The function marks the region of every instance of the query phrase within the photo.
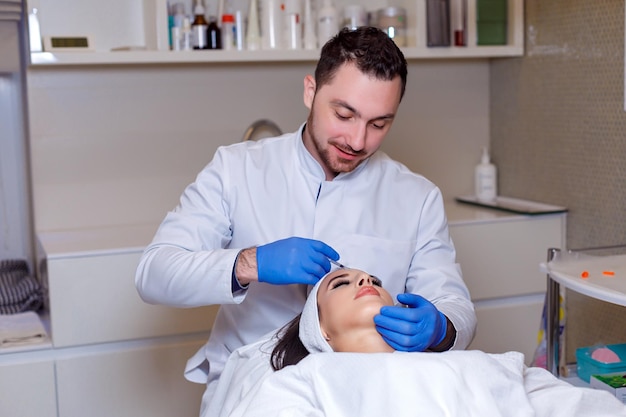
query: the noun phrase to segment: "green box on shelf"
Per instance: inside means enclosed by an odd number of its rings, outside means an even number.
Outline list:
[[[477,45],[483,46],[486,45],[507,45],[507,21],[508,15],[507,6],[508,0],[477,0],[476,6],[477,32]]]
[[[476,18],[478,22],[491,21],[507,22],[507,0],[477,0],[476,7]]]
[[[485,46],[486,45],[507,45],[507,26],[506,22],[477,22],[477,45]]]

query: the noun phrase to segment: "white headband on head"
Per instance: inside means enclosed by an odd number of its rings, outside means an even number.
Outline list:
[[[311,353],[333,352],[333,350],[323,336],[320,325],[317,301],[317,294],[320,286],[328,274],[318,281],[309,294],[305,303],[301,316],[299,328],[299,337],[306,349]]]

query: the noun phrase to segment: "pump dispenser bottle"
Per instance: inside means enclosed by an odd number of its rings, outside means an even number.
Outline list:
[[[492,201],[496,199],[497,195],[497,170],[495,165],[490,162],[490,156],[487,148],[485,147],[482,151],[481,162],[475,167],[475,190],[476,198],[481,201]]]

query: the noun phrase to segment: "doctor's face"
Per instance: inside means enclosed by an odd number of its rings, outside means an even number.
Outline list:
[[[399,76],[391,80],[379,80],[362,72],[349,62],[340,67],[330,82],[317,88],[314,78],[309,74],[304,81],[304,102],[310,111],[303,137],[305,146],[315,159],[320,163],[326,174],[326,180],[331,180],[339,173],[352,171],[362,162],[378,150],[391,126],[400,103],[402,84]]]
[[[370,332],[375,329],[373,317],[379,313],[382,306],[393,305],[393,300],[390,294],[382,287],[379,279],[359,270],[353,269],[339,269],[328,274],[318,289],[317,299],[320,322],[320,326],[331,347],[336,351],[342,351],[334,343],[345,344],[350,342],[362,332]]]

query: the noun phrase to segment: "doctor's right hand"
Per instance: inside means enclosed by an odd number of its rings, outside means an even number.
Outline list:
[[[296,284],[302,284],[315,285],[319,279],[329,272],[331,267],[329,259],[338,260],[340,255],[332,248],[321,241],[296,237],[292,237],[257,247],[256,256],[259,281],[277,285]]]

